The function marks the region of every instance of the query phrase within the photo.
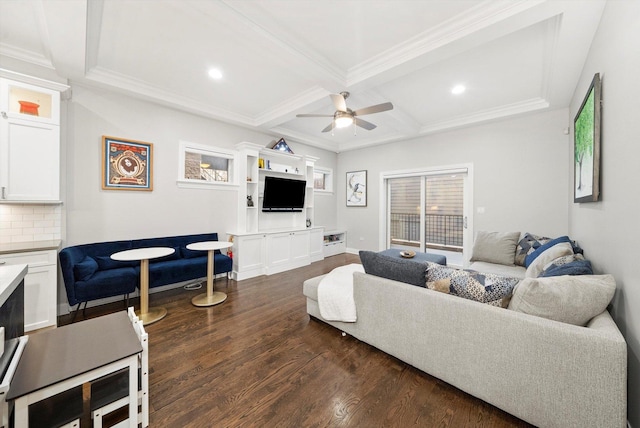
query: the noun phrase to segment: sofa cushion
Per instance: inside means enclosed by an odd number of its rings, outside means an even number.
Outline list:
[[[506,265],[513,265],[514,261],[517,242],[520,236],[520,232],[493,232],[479,231],[475,240],[470,261],[481,261]]]
[[[425,287],[425,275],[428,262],[419,262],[391,257],[371,251],[363,251],[359,252],[360,257],[365,273],[418,286]]]
[[[98,263],[93,258],[89,256],[85,256],[83,260],[75,265],[73,268],[75,278],[77,281],[89,279],[99,268]]]
[[[524,277],[537,277],[541,274],[545,267],[555,259],[573,254],[573,250],[571,244],[568,242],[560,242],[541,252],[528,266]]]
[[[456,269],[429,262],[426,275],[427,284],[427,288],[495,306],[506,307],[513,289],[520,280],[519,278],[515,278],[467,270]]]
[[[504,265],[492,263],[482,262],[477,261],[469,264],[467,268],[468,270],[472,270],[484,273],[489,273],[502,276],[517,278],[522,279],[525,277],[526,269],[522,266],[511,265],[511,266]]]
[[[546,243],[552,239],[545,237],[540,237],[536,235],[528,233],[525,233],[524,237],[518,242],[516,249],[515,264],[521,266],[525,266],[525,260],[527,255],[530,254],[538,248]]]
[[[592,267],[590,261],[585,259],[582,254],[574,254],[562,257],[561,257],[554,260],[550,263],[546,265],[543,271],[538,277],[546,277],[566,275],[592,275],[593,273]]]
[[[585,325],[595,316],[603,312],[613,297],[616,287],[615,279],[610,275],[582,275],[580,276],[562,276],[539,278],[527,278],[521,281],[516,287],[508,308],[517,311],[553,320],[581,326]]]
[[[139,277],[136,269],[129,267],[124,268],[103,270],[98,270],[92,277],[87,280],[75,282],[75,296],[78,302],[87,301],[134,292],[139,281]]]
[[[571,239],[567,236],[562,236],[557,238],[549,240],[549,241],[535,249],[535,250],[527,255],[525,259],[525,267],[529,268],[529,266],[533,261],[547,250],[552,247],[559,243],[568,243],[571,247]],[[573,246],[572,249],[571,253],[573,253]]]

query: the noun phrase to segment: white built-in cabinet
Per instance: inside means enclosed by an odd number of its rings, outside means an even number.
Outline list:
[[[0,202],[30,202],[57,203],[60,198],[60,100],[61,92],[67,90],[68,86],[15,73],[0,69]]]
[[[28,272],[24,279],[24,328],[26,332],[57,325],[57,249],[4,254],[0,254],[0,265],[11,265],[24,264],[28,265]]]
[[[238,199],[238,207],[237,230],[228,233],[229,239],[233,239],[233,269],[232,276],[236,281],[264,274],[272,274],[307,265],[324,257],[322,242],[324,229],[314,226],[314,196],[313,179],[314,165],[317,158],[309,156],[297,155],[265,148],[252,143],[245,142],[237,144],[240,181]],[[265,176],[272,176],[296,179],[306,181],[305,204],[301,212],[262,212],[262,199]]]

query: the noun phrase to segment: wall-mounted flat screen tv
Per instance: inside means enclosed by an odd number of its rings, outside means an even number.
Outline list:
[[[262,212],[301,212],[304,207],[305,194],[306,188],[306,181],[302,180],[298,180],[269,176],[265,176],[264,194],[262,208]]]

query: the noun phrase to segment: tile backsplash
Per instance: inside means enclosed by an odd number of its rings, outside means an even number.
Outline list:
[[[39,241],[61,239],[61,227],[62,209],[61,205],[33,204],[0,204],[0,242],[5,243]]]

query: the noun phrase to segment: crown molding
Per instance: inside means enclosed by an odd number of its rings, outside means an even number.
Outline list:
[[[451,119],[426,125],[421,128],[419,134],[424,135],[477,124],[520,114],[528,113],[548,108],[550,104],[546,99],[540,98],[535,98],[524,101],[510,104]]]
[[[327,90],[319,86],[314,86],[282,102],[270,109],[258,115],[254,121],[256,126],[267,126],[271,123],[278,121],[283,117],[291,115],[291,113],[303,109],[308,105],[319,100],[329,96],[330,92]]]
[[[40,53],[23,49],[3,43],[0,43],[0,55],[8,57],[27,63],[53,70],[55,69],[50,59]]]
[[[166,91],[158,87],[150,85],[140,80],[136,79],[98,67],[95,67],[88,72],[83,80],[85,83],[91,85],[92,82],[98,85],[102,85],[120,90],[126,94],[130,94],[171,107],[198,115],[236,124],[247,127],[255,127],[255,122],[252,117],[235,113],[225,109],[213,108],[209,105],[178,94]]]
[[[537,6],[547,0],[523,0],[502,2],[486,0],[473,8],[448,20],[441,24],[401,43],[358,65],[350,68],[347,75],[347,86],[351,87],[435,50],[478,32],[483,29],[490,27],[510,17]]]

